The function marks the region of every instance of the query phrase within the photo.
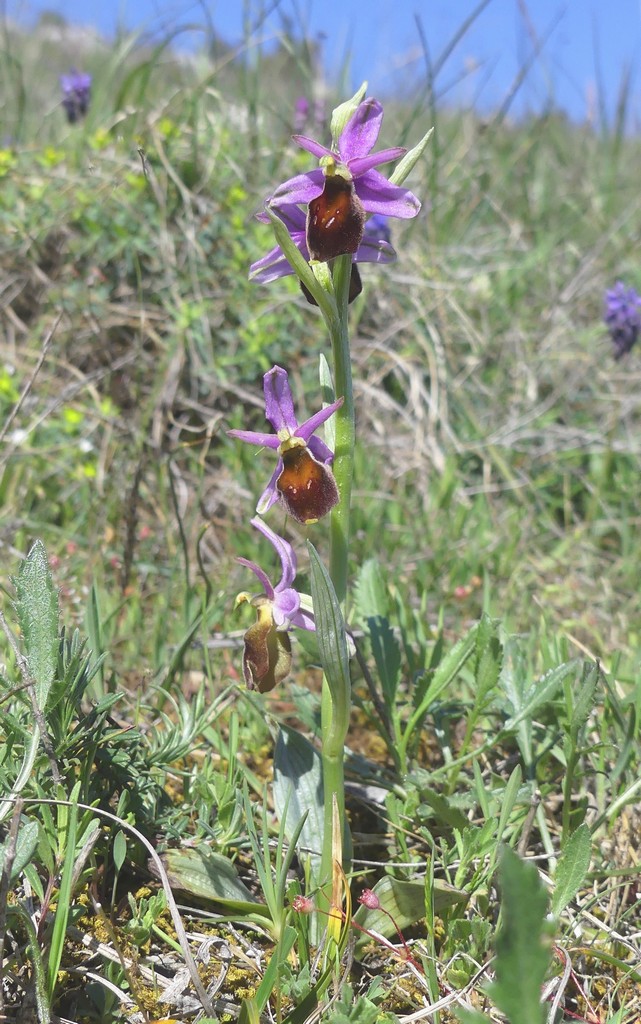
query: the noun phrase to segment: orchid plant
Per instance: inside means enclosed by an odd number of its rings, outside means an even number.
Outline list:
[[[266,573],[252,561],[240,560],[259,579],[263,589],[259,595],[240,594],[238,601],[252,604],[258,619],[245,633],[244,677],[248,687],[268,692],[284,680],[291,665],[290,629],[316,630],[324,677],[321,704],[322,778],[324,799],[322,853],[316,882],[330,914],[341,907],[336,875],[343,868],[342,839],[345,833],[343,756],[351,705],[344,612],[348,586],[350,514],[355,432],[348,316],[348,305],[362,289],[357,264],[371,262],[388,264],[397,258],[390,241],[388,218],[413,219],[422,208],[419,199],[401,185],[425,150],[430,132],[408,154],[401,146],[374,151],[383,119],[383,108],[375,98],[365,99],[366,84],[352,98],[334,110],[331,122],[332,145],[328,147],[303,135],[294,135],[294,142],[317,158],[320,165],[275,187],[257,218],[272,224],[277,245],[250,267],[250,279],[266,285],[295,273],[308,300],[319,308],[328,329],[331,350],[330,373],[324,375],[325,386],[332,377],[335,399],[300,424],[296,416],[287,371],[276,365],[264,376],[265,414],[275,433],[229,430],[233,438],[277,452],[277,464],[257,504],[253,525],[272,543],[281,561],[281,581],[274,587]],[[295,590],[296,560],[292,547],[260,518],[280,505],[291,518],[317,531],[320,521],[329,518],[329,569],[324,568],[310,542],[312,600]],[[402,158],[388,178],[375,168]],[[330,445],[315,433],[324,423],[334,444]]]

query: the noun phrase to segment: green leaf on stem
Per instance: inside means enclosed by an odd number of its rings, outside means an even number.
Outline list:
[[[401,185],[405,180],[421,157],[434,130],[433,126],[423,137],[416,146],[411,149],[401,160],[389,176],[389,179],[392,184]]]
[[[345,101],[334,109],[332,113],[330,125],[332,138],[332,146],[336,151],[338,147],[338,140],[345,126],[365,97],[368,83],[365,81],[351,98]]]
[[[311,587],[320,659],[327,680],[336,717],[349,715],[351,692],[348,649],[345,624],[341,610],[331,579],[314,546],[308,541],[311,576]]]
[[[321,757],[308,740],[296,730],[283,726],[279,729],[274,752],[274,779],[273,792],[275,809],[280,821],[286,813],[285,832],[290,843],[296,826],[306,814],[306,818],[300,833],[300,844],[305,851],[320,858],[322,846],[324,811]]]

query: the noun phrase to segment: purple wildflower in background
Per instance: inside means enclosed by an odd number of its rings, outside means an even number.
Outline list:
[[[289,628],[296,627],[311,631],[315,630],[314,616],[310,611],[302,607],[301,596],[292,585],[296,576],[297,568],[296,556],[290,544],[278,535],[260,518],[256,517],[250,521],[271,543],[279,556],[281,564],[281,580],[274,586],[264,571],[255,563],[242,557],[237,560],[252,571],[261,583],[263,591],[256,596],[244,592],[238,595],[236,604],[247,602],[256,610],[257,620],[247,631],[244,638],[243,673],[248,688],[268,692],[286,677],[291,667],[291,646],[288,634]]]
[[[310,104],[306,97],[300,95],[296,100],[294,106],[294,128],[296,132],[300,132],[304,127],[307,121],[310,109]]]
[[[92,79],[91,74],[80,72],[72,68],[69,74],[60,76],[60,83],[63,95],[62,101],[69,123],[73,124],[87,113],[89,107]]]
[[[634,288],[628,288],[619,280],[612,289],[606,291],[604,309],[604,321],[610,333],[614,348],[614,357],[616,361],[629,352],[637,340],[641,326],[641,298]]]
[[[342,403],[341,398],[322,409],[299,425],[296,416],[287,371],[276,365],[264,376],[265,416],[277,433],[273,434],[231,429],[227,435],[248,443],[278,451],[277,465],[255,509],[260,514],[265,514],[279,499],[291,516],[303,524],[314,523],[330,511],[339,500],[338,489],[330,468],[334,455],[324,441],[315,435],[315,431],[329,418]]]

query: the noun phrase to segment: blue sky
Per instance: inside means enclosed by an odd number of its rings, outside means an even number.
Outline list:
[[[603,100],[610,119],[613,115],[625,66],[633,68],[629,127],[641,128],[641,82],[634,72],[634,59],[641,46],[641,0],[490,0],[447,61],[436,83],[449,100],[475,104],[487,111],[501,102],[538,41],[544,45],[512,108],[515,113],[545,109],[551,98],[575,120],[583,120]],[[479,4],[479,0],[249,0],[253,10],[275,7],[263,30],[264,37],[278,31],[283,13],[311,34],[324,33],[324,58],[327,74],[337,71],[349,51],[353,87],[368,79],[370,93],[383,95],[397,85],[410,91],[423,79],[424,63],[416,17],[420,19],[432,61],[437,60],[454,35]],[[6,14],[25,23],[43,9],[54,10],[74,22],[94,25],[108,35],[119,25],[132,29],[160,30],[178,24],[205,22],[204,9],[219,34],[231,43],[241,41],[244,0],[116,0],[5,0]]]

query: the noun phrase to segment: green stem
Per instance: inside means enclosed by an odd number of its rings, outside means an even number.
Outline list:
[[[351,493],[352,486],[355,436],[353,391],[347,308],[352,264],[350,255],[335,259],[332,272],[338,316],[330,326],[335,388],[336,395],[344,397],[343,405],[336,411],[335,432],[336,441],[333,470],[340,496],[339,502],[332,511],[330,519],[330,574],[339,602],[344,605],[347,591]]]
[[[333,470],[340,496],[339,502],[330,514],[330,556],[329,573],[338,600],[344,608],[347,592],[349,556],[350,512],[355,437],[354,410],[347,310],[352,260],[347,254],[334,260],[332,274],[338,317],[328,324],[331,337],[335,392],[345,400],[336,413],[335,430],[335,451]],[[331,903],[331,884],[334,854],[333,845],[333,808],[336,801],[340,823],[343,827],[343,844],[346,840],[344,784],[344,744],[348,729],[351,698],[348,678],[344,698],[333,702],[328,682],[323,679],[321,710],[322,758],[324,794],[324,826],[321,877],[323,881],[325,901]],[[343,853],[349,861],[351,851],[344,849]]]

